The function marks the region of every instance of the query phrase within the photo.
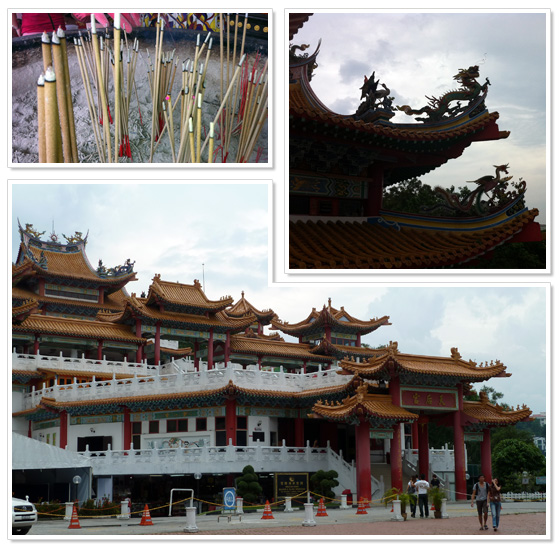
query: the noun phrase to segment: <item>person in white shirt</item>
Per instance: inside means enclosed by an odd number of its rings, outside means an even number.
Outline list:
[[[420,513],[420,517],[422,518],[426,517],[427,518],[429,517],[428,496],[428,490],[430,485],[425,479],[425,475],[420,473],[420,480],[416,481],[415,486],[417,491],[418,499],[418,505]]]

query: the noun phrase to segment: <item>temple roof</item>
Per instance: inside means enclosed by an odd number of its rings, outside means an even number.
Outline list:
[[[52,335],[90,339],[99,339],[107,341],[115,341],[142,344],[147,343],[146,339],[137,337],[131,330],[129,326],[95,320],[90,320],[76,319],[37,314],[32,314],[19,324],[13,326],[13,335],[24,333],[46,335]]]
[[[493,226],[490,219],[487,224],[462,230],[450,226],[448,230],[430,227],[400,227],[396,229],[382,226],[382,218],[374,218],[370,224],[366,221],[346,221],[340,218],[326,222],[322,220],[289,221],[289,255],[290,269],[407,269],[455,267],[485,254],[513,237],[531,224],[538,214],[537,209],[523,211],[511,217],[502,218]]]
[[[368,359],[372,357],[376,357],[384,353],[384,349],[375,349],[358,346],[353,346],[334,344],[330,342],[326,339],[322,339],[321,342],[311,349],[311,353],[316,353],[331,356],[340,359],[351,356],[354,357],[358,357]]]
[[[387,376],[392,371],[397,373],[402,372],[416,373],[425,375],[448,376],[456,378],[462,381],[480,382],[495,377],[508,377],[512,375],[506,372],[506,366],[498,361],[483,365],[478,365],[473,361],[464,361],[456,348],[452,348],[450,357],[429,356],[404,354],[399,351],[397,342],[391,342],[384,354],[370,359],[366,362],[359,363],[348,360],[341,361],[339,365],[342,369],[342,374],[354,374],[366,379],[374,379]]]
[[[292,40],[293,36],[298,32],[300,28],[302,28],[304,24],[313,14],[311,13],[289,13],[289,40]]]
[[[357,418],[362,417],[369,418],[379,418],[389,420],[410,422],[418,419],[418,415],[410,412],[392,403],[392,399],[390,395],[377,394],[368,394],[368,387],[366,383],[362,383],[356,390],[355,394],[337,402],[324,403],[320,399],[313,407],[313,412],[312,417],[320,417],[335,421],[353,421]]]
[[[12,308],[12,322],[15,324],[19,324],[28,317],[28,316],[39,308],[39,302],[34,299],[27,299],[20,305]]]
[[[510,425],[522,421],[526,420],[531,416],[532,412],[526,405],[511,410],[507,410],[498,405],[490,403],[486,393],[480,392],[480,401],[473,401],[463,400],[463,410],[466,416],[476,420],[476,423],[480,423],[492,426]]]
[[[175,283],[161,280],[161,275],[156,274],[149,288],[148,295],[145,302],[146,306],[156,305],[173,306],[178,306],[179,310],[185,313],[202,314],[209,312],[214,313],[223,310],[234,302],[230,296],[223,297],[219,300],[215,301],[209,300],[206,296],[199,281],[195,280],[193,285],[189,285],[180,283]]]
[[[136,319],[140,319],[148,324],[154,324],[159,321],[164,326],[171,326],[183,328],[193,328],[197,330],[205,330],[214,329],[222,332],[229,331],[243,331],[257,320],[252,314],[241,318],[231,318],[223,309],[207,315],[198,315],[173,311],[161,311],[159,307],[147,305],[147,298],[139,298],[133,293],[126,300],[124,311],[118,313],[104,312],[98,313],[98,319],[109,322],[129,323]]]
[[[324,305],[322,309],[318,311],[314,308],[305,320],[298,323],[292,324],[274,318],[271,322],[272,327],[285,333],[295,336],[311,335],[323,331],[326,326],[349,333],[356,334],[368,334],[384,325],[390,325],[388,316],[377,318],[373,318],[368,321],[362,321],[352,316],[345,310],[343,306],[339,309],[334,308],[331,304],[331,300],[329,297],[328,305]]]
[[[264,310],[259,310],[249,302],[246,300],[244,291],[242,291],[241,299],[227,309],[227,313],[232,317],[237,317],[252,314],[258,319],[261,324],[266,325],[270,323],[270,322],[276,315],[274,311],[270,309]]]
[[[90,285],[103,286],[108,293],[124,287],[127,282],[136,280],[136,274],[133,270],[134,264],[127,260],[125,265],[107,269],[100,260],[97,270],[92,267],[86,255],[85,250],[87,239],[78,232],[73,237],[66,237],[67,243],[60,243],[57,236],[53,234],[50,241],[41,240],[42,233],[35,232],[29,223],[25,229],[19,224],[21,240],[16,263],[12,268],[12,276],[17,281],[32,276],[41,276],[47,279],[79,281]]]
[[[232,353],[237,353],[247,355],[252,355],[272,357],[281,357],[312,361],[313,362],[326,362],[330,363],[334,360],[332,357],[315,354],[311,352],[309,344],[301,344],[274,339],[267,337],[247,337],[243,335],[233,335],[230,340],[230,348]]]

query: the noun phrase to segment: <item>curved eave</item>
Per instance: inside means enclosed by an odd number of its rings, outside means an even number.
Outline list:
[[[526,420],[532,415],[532,411],[528,407],[524,406],[516,410],[505,410],[498,406],[485,402],[474,402],[465,400],[463,403],[463,411],[468,420],[470,418],[473,425],[479,423],[491,426],[500,426],[511,425]]]
[[[376,330],[383,325],[390,325],[388,316],[368,321],[343,321],[338,319],[324,308],[321,312],[317,312],[315,318],[311,321],[307,320],[297,324],[291,324],[271,321],[272,327],[293,336],[301,336],[314,334],[322,330],[326,326],[348,333],[366,335]],[[310,317],[314,316],[311,313]]]

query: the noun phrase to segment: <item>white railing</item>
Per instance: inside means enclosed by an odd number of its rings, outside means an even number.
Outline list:
[[[502,493],[502,500],[511,501],[546,501],[546,493],[535,492],[531,493],[526,492],[516,493],[512,492]]]
[[[33,388],[31,392],[25,395],[22,403],[24,410],[36,407],[44,396],[62,402],[92,400],[128,396],[155,395],[224,388],[230,381],[238,386],[248,389],[274,389],[278,391],[298,393],[302,391],[339,385],[343,383],[343,378],[337,375],[335,370],[331,370],[308,374],[293,374],[282,371],[245,370],[239,365],[228,363],[227,367],[222,364],[213,369],[194,372],[179,372],[172,363],[158,367],[153,367],[143,364],[138,366],[152,370],[139,376],[133,368],[133,376],[129,378],[117,378],[114,370],[112,379],[98,380],[94,377],[92,381],[83,383],[75,381],[71,384],[65,385],[56,384],[51,387]],[[73,365],[73,371],[81,360],[84,365],[88,365],[91,373],[97,362],[83,359],[66,363],[66,358],[55,358],[60,364]],[[114,363],[115,368],[121,365],[138,365],[129,363],[104,362],[104,364]],[[54,361],[48,365],[55,368]],[[19,368],[19,362],[13,368]]]

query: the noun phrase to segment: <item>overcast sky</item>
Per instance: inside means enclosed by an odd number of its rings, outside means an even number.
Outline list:
[[[207,296],[213,300],[229,294],[237,301],[244,290],[247,299],[259,309],[271,308],[285,321],[295,323],[305,319],[313,307],[320,309],[331,297],[334,308],[344,306],[349,314],[361,319],[390,316],[391,325],[382,327],[362,340],[373,347],[397,340],[401,352],[450,357],[451,347],[457,347],[465,360],[484,362],[499,359],[508,367],[511,377],[491,380],[489,384],[504,393],[504,401],[514,405],[526,403],[535,412],[546,411],[546,287],[456,287],[439,284],[418,287],[317,284],[283,287],[268,287],[268,213],[269,187],[267,183],[247,184],[118,184],[108,182],[104,184],[28,185],[20,182],[12,185],[12,262],[16,259],[19,245],[18,218],[23,226],[30,223],[47,238],[53,227],[61,242],[76,232],[89,233],[86,252],[94,269],[101,258],[107,268],[122,264],[129,258],[134,261],[139,280],[126,286],[129,292],[146,292],[156,272],[165,280],[191,284],[197,279],[204,282]]]
[[[418,109],[427,104],[426,96],[439,97],[448,91],[459,88],[453,77],[460,69],[479,64],[481,84],[488,78],[491,84],[486,102],[489,112],[500,112],[499,129],[512,132],[507,139],[473,144],[459,157],[420,179],[426,184],[458,187],[487,174],[494,174],[493,166],[509,163],[512,182],[523,178],[527,183],[526,203],[529,208],[539,208],[538,222],[546,223],[546,175],[547,25],[545,13],[497,13],[490,10],[482,13],[438,13],[434,11],[427,13],[364,13],[358,10],[351,13],[314,13],[292,40],[293,44],[310,44],[309,51],[314,51],[318,43],[322,39],[318,63],[311,84],[318,97],[332,110],[340,114],[353,114],[359,106],[364,77],[373,74],[390,88],[394,106],[405,105]],[[415,119],[399,112],[391,121],[411,123]]]

